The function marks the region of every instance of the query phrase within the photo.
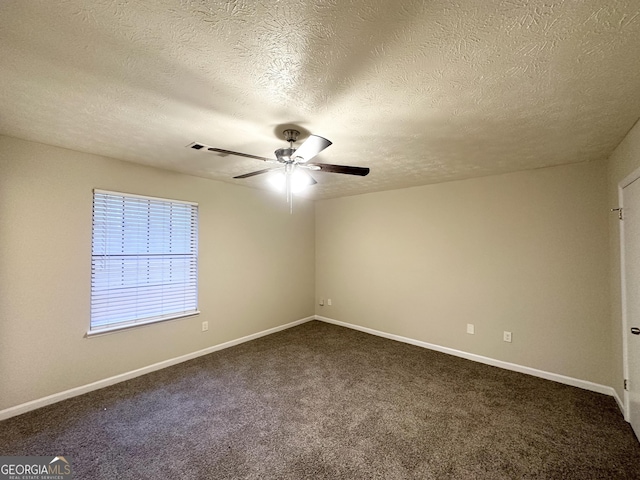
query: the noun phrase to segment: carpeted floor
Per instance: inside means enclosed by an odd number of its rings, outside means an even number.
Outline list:
[[[640,445],[611,397],[508,371],[315,321],[278,333],[0,422],[0,455],[63,455],[72,462],[76,479],[296,479],[311,478],[340,479],[607,479],[640,478]]]

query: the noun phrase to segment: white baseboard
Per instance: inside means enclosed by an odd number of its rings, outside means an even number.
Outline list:
[[[0,411],[0,421],[70,398],[77,396],[115,384],[124,381],[183,362],[224,349],[274,333],[314,320],[316,316],[310,316],[305,318],[243,337],[187,354],[160,362],[141,368],[57,393],[5,409]]]
[[[611,388],[612,392],[610,395],[614,398],[626,421],[629,421],[624,407],[624,402],[622,401],[614,388]]]
[[[489,365],[538,377],[614,397],[620,408],[624,413],[623,405],[615,390],[611,387],[575,378],[536,369],[458,350],[409,338],[376,330],[369,328],[336,320],[326,317],[316,315],[314,319],[356,330],[382,337],[444,353]]]
[[[437,345],[348,323],[317,315],[314,315],[292,322],[194,352],[160,362],[141,368],[57,393],[5,409],[0,411],[0,421],[70,398],[99,389],[186,361],[243,343],[305,323],[313,319],[386,338],[452,355],[474,361],[546,379],[600,393],[613,397],[624,415],[624,405],[617,393],[612,387],[519,365]]]

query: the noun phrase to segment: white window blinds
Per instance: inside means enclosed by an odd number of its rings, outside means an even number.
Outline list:
[[[197,313],[197,237],[198,215],[197,204],[97,190],[94,190],[93,216],[91,304],[90,333],[163,320]]]

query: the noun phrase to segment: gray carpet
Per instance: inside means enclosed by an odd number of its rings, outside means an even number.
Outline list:
[[[315,321],[16,417],[0,423],[0,454],[5,455],[62,455],[71,460],[77,479],[291,479],[314,478],[339,479],[450,479],[607,479],[640,478],[640,445],[610,397]]]

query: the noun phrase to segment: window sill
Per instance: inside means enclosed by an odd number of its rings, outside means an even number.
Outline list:
[[[100,336],[119,332],[139,327],[162,323],[168,321],[199,315],[201,313],[198,309],[197,311],[184,314],[180,314],[160,319],[154,319],[116,326],[103,328],[96,330],[91,330],[86,333],[85,338],[92,338]]]

